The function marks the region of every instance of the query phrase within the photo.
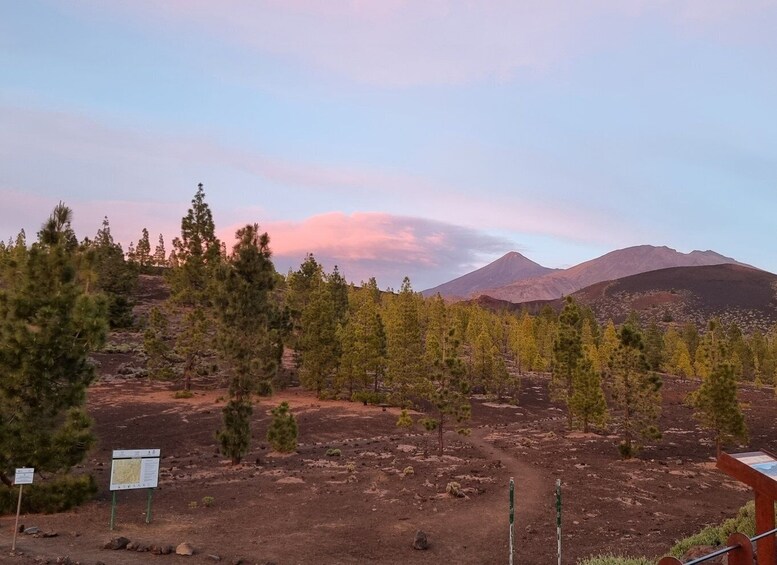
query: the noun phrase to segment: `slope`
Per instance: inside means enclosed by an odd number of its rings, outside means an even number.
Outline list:
[[[509,252],[497,260],[477,270],[435,287],[421,292],[425,296],[433,296],[438,293],[445,298],[465,298],[478,293],[484,289],[504,286],[513,282],[529,278],[539,277],[556,271],[540,265],[516,252]]]

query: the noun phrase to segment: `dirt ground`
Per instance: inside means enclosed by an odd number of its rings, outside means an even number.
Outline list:
[[[23,524],[59,534],[50,538],[18,537],[16,556],[10,553],[14,516],[0,516],[0,563],[51,562],[66,556],[83,564],[105,564],[227,562],[291,564],[402,563],[494,564],[508,562],[508,481],[513,476],[516,483],[516,563],[541,564],[556,560],[554,489],[556,478],[563,482],[563,562],[573,564],[584,556],[608,552],[631,555],[662,556],[674,540],[733,514],[752,494],[714,468],[713,447],[706,433],[698,429],[682,399],[696,385],[690,381],[666,380],[661,441],[646,447],[637,460],[619,461],[616,437],[566,432],[563,411],[548,401],[546,376],[524,376],[519,406],[502,406],[475,399],[470,437],[449,434],[444,457],[437,456],[433,436],[419,430],[406,434],[396,428],[397,411],[342,401],[321,401],[301,390],[289,389],[255,405],[252,449],[241,465],[233,466],[218,454],[214,433],[220,422],[223,391],[197,391],[192,399],[175,399],[169,386],[131,377],[103,379],[91,388],[88,401],[100,441],[81,470],[94,473],[101,489],[96,500],[72,512],[56,515],[22,515]],[[151,524],[145,524],[146,491],[119,492],[116,530],[111,533],[109,479],[112,449],[159,448],[162,454],[159,487],[154,493]],[[741,392],[751,436],[750,445],[731,449],[760,448],[777,451],[774,390],[745,387]],[[264,440],[271,407],[288,400],[300,426],[299,451],[286,457],[273,454]],[[146,544],[192,543],[197,553],[189,557],[101,549],[106,540],[121,535]],[[430,548],[421,552],[410,547],[418,529],[427,532]],[[456,481],[466,494],[459,499],[446,494],[446,484]],[[340,457],[326,455],[329,448],[340,449]],[[212,496],[210,507],[202,500]]]

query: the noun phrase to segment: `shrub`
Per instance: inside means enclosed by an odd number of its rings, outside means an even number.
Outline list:
[[[215,501],[214,497],[210,496],[204,496],[201,501],[203,506],[206,507],[212,507]]]
[[[95,479],[90,475],[56,477],[49,481],[25,485],[22,498],[22,512],[29,513],[52,513],[66,511],[91,499],[98,491]],[[18,500],[18,488],[10,488],[0,485],[0,514],[9,513],[15,513]]]
[[[461,485],[457,482],[449,482],[446,487],[446,493],[454,497],[464,497],[464,493],[462,490]]]
[[[403,469],[402,474],[403,477],[414,475],[414,469],[412,466],[408,466]]]
[[[407,409],[402,409],[401,413],[397,421],[396,426],[408,430],[412,428],[414,424],[413,420],[408,413]]]
[[[357,391],[352,394],[351,400],[355,402],[363,402],[364,405],[370,404],[377,405],[386,403],[387,397],[385,393],[383,393],[372,391]]]
[[[191,398],[195,395],[189,390],[180,390],[175,392],[174,397],[176,399],[184,399]]]
[[[288,403],[284,401],[277,407],[272,410],[272,420],[268,429],[266,438],[275,451],[286,453],[295,451],[297,447],[298,427],[295,419],[292,413],[290,412]]]
[[[670,549],[670,554],[677,557],[681,556],[689,549],[696,546],[701,546],[705,545],[716,546],[724,544],[730,535],[735,532],[740,532],[751,537],[755,534],[755,511],[753,502],[749,502],[739,510],[736,516],[723,522],[722,524],[715,526],[708,526],[695,534],[686,538],[680,540]]]
[[[326,456],[333,457],[340,457],[341,455],[341,450],[337,448],[331,448],[326,451]]]

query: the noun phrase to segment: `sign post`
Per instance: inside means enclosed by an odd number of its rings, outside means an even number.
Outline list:
[[[146,524],[151,522],[151,508],[153,491],[158,485],[160,449],[142,449],[140,450],[114,450],[111,470],[110,489],[112,493],[112,501],[110,523],[110,529],[114,530],[117,501],[117,490],[148,489],[146,516]]]
[[[730,476],[749,486],[753,489],[755,497],[755,510],[756,534],[763,534],[775,528],[775,500],[777,500],[777,457],[763,450],[759,451],[736,454],[721,453],[717,460],[717,467]],[[759,563],[775,563],[777,556],[774,535],[768,535],[757,540],[757,551]]]
[[[17,509],[12,544],[12,551],[15,551],[15,547],[19,521],[21,505],[23,486],[25,484],[33,484],[34,468],[17,468],[15,472],[14,484],[19,486],[19,493],[17,505]]]

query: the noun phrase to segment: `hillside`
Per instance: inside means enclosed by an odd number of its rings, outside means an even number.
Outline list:
[[[443,297],[452,299],[457,298],[462,299],[479,293],[484,289],[504,286],[517,281],[542,276],[557,271],[538,264],[517,252],[509,252],[497,260],[477,270],[435,287],[421,292],[425,296],[433,296],[439,293]]]
[[[691,322],[702,328],[710,318],[717,317],[725,324],[736,322],[745,331],[756,329],[766,330],[777,324],[777,275],[740,265],[723,264],[710,266],[667,268],[595,284],[571,294],[577,301],[592,308],[601,323],[611,319],[617,323],[622,322],[633,310],[639,314],[644,323],[656,322],[660,325]],[[525,310],[535,314],[547,305],[559,311],[563,303],[563,299],[515,304],[480,296],[478,303],[491,309]]]
[[[742,265],[730,258],[711,251],[694,251],[686,254],[667,247],[659,247],[644,245],[614,251],[592,260],[580,264],[565,270],[555,272],[539,277],[514,282],[505,286],[486,289],[480,293],[502,300],[519,303],[541,300],[553,300],[573,293],[595,283],[623,278],[628,276],[671,267],[689,267],[730,263]]]

